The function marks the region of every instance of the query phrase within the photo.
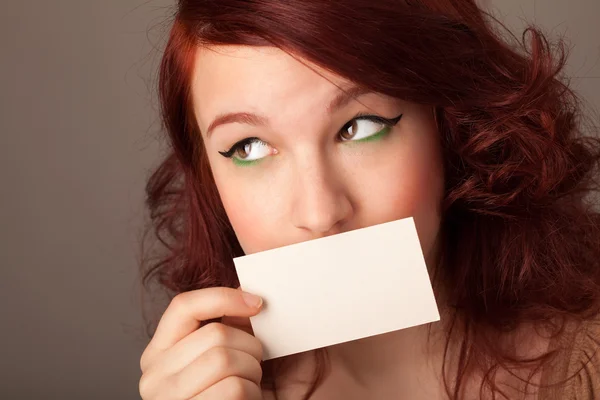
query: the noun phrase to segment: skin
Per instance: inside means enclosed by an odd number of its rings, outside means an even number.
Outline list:
[[[194,111],[218,190],[229,219],[244,250],[248,254],[407,217],[414,217],[425,258],[430,268],[440,223],[440,206],[444,188],[441,150],[432,108],[373,93],[356,94],[338,107],[329,108],[330,103],[350,82],[316,66],[301,62],[279,49],[232,46],[205,48],[197,50],[192,86]],[[155,334],[142,355],[140,393],[143,399],[218,399],[271,400],[274,394],[260,389],[262,346],[252,334],[247,318],[260,312],[262,300],[240,290],[225,288],[209,288],[182,293],[175,297],[162,316]],[[441,377],[445,334],[443,324],[430,324],[328,347],[330,372],[311,400],[409,398],[413,400],[446,398]],[[278,399],[300,399],[314,370],[311,352],[291,356],[295,361],[287,375],[278,378]],[[547,343],[536,341],[525,326],[507,345],[517,348],[523,356],[534,357],[546,348]],[[261,125],[235,122],[214,127],[214,121],[225,113],[254,113],[262,116]],[[349,125],[358,112],[390,119],[403,115],[393,127],[364,120]],[[465,390],[466,399],[479,399],[479,381],[475,378]],[[235,142],[256,136],[262,141],[228,153]],[[498,377],[515,387],[520,386],[512,374],[499,371]],[[201,321],[222,317],[222,322],[200,326]],[[446,307],[439,295],[441,317],[445,321]],[[510,398],[535,399],[514,393]],[[449,363],[450,372],[456,363]]]
[[[373,93],[365,93],[332,110],[326,107],[343,87],[349,87],[350,82],[313,65],[308,66],[277,48],[227,47],[198,50],[193,85],[194,110],[215,180],[228,217],[246,254],[257,252],[398,219],[413,215],[424,252],[428,257],[432,253],[440,222],[440,204],[443,193],[443,174],[440,144],[432,108]],[[401,371],[408,379],[417,372],[422,377],[427,366],[415,368],[415,351],[426,351],[415,337],[423,336],[420,328],[336,346],[329,350],[338,365],[330,381],[340,395],[336,380],[343,381],[360,375],[361,393],[373,386],[381,386],[381,378]],[[339,142],[340,131],[359,111],[391,119],[403,114],[400,121],[385,135],[372,138],[383,126],[364,121],[344,137],[360,139]],[[209,131],[209,127],[220,114],[249,111],[266,117],[266,124],[255,126],[237,122],[221,125]],[[237,142],[248,137],[258,137],[267,144],[255,146],[239,157],[262,158],[248,165],[220,155]],[[414,396],[418,391],[413,384],[405,383],[402,390]],[[389,346],[394,346],[403,357],[389,357]],[[321,389],[322,396],[332,399],[332,393]],[[298,370],[297,375],[303,376],[311,367],[306,363],[307,371]],[[387,388],[397,390],[396,385],[386,384]],[[351,398],[347,392],[343,398]]]
[[[443,178],[439,141],[431,107],[418,105],[374,93],[362,95],[330,113],[326,106],[348,81],[320,69],[316,72],[279,49],[242,47],[217,47],[209,50],[198,51],[193,86],[194,109],[216,183],[227,214],[244,251],[249,254],[414,215],[424,252],[430,254],[439,226]],[[343,126],[359,111],[392,119],[402,113],[402,118],[389,134],[378,140],[336,142]],[[254,156],[265,156],[257,163],[242,167],[219,154],[246,137],[258,137],[269,145],[251,149]],[[233,112],[251,112],[264,115],[268,120],[268,125],[258,126],[236,123],[221,125],[208,133],[208,127],[218,115]],[[376,132],[382,126],[363,120],[355,131],[362,136]]]
[[[357,94],[331,110],[328,105],[350,82],[315,66],[307,65],[278,49],[234,46],[198,49],[192,85],[194,111],[217,187],[229,219],[246,254],[257,252],[411,216],[415,221],[426,261],[433,254],[440,221],[440,206],[444,185],[440,145],[432,108],[373,93]],[[260,312],[260,301],[234,289],[212,288],[183,293],[175,297],[165,312],[141,359],[140,393],[143,399],[271,399],[273,394],[260,391],[262,346],[250,331],[247,318]],[[442,398],[439,376],[441,347],[436,340],[427,342],[427,327],[421,326],[329,347],[331,372],[312,399],[412,398],[421,399]],[[310,378],[314,367],[309,352],[295,356],[295,367],[280,382],[279,399],[299,399],[306,386],[297,382]],[[239,112],[263,115],[263,124],[228,123],[209,129],[220,115]],[[248,137],[257,137],[263,142],[235,151],[232,159],[222,156],[236,143]],[[362,119],[351,124],[358,112],[397,121],[394,126]],[[221,323],[213,323],[200,328],[200,321],[227,316]]]

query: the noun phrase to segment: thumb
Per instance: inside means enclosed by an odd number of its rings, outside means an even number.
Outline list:
[[[251,324],[250,319],[247,317],[225,316],[220,320],[224,324],[236,328],[246,332],[254,336],[254,333]],[[241,290],[241,286],[236,289]]]

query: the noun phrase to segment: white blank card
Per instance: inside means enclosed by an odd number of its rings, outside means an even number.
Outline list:
[[[260,314],[250,318],[253,331],[264,347],[264,360],[280,357],[436,321],[440,318],[413,219],[407,218],[236,258],[234,261],[242,289],[263,297],[264,307]]]

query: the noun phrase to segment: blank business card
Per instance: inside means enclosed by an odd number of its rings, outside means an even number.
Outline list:
[[[440,318],[413,218],[407,218],[236,258],[234,262],[242,289],[260,296],[264,299],[264,308],[259,315],[250,318],[253,331],[264,347],[263,361],[436,321]]]

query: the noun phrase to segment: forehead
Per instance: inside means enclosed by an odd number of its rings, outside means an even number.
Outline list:
[[[195,110],[199,119],[206,119],[218,113],[230,111],[256,111],[261,110],[267,112],[271,109],[279,109],[283,106],[292,107],[294,102],[300,102],[305,105],[318,102],[322,107],[322,102],[328,99],[337,91],[338,87],[348,83],[346,80],[305,61],[300,61],[281,50],[273,47],[223,46],[214,46],[209,48],[199,48],[196,53],[192,82],[192,93]]]

